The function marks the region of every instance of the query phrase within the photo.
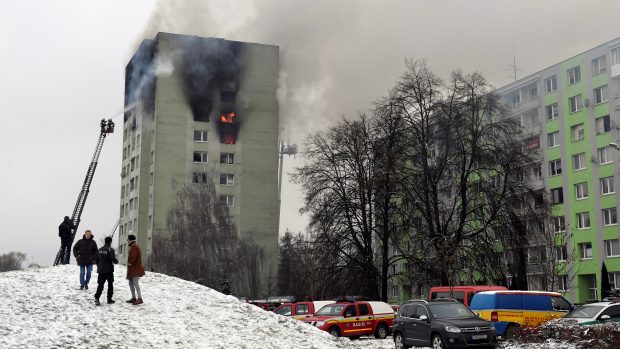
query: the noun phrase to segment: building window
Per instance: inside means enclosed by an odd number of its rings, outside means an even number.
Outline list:
[[[559,131],[555,131],[547,134],[548,143],[548,147],[550,148],[554,147],[559,146]]]
[[[194,152],[193,155],[193,162],[196,163],[207,163],[208,161],[208,153],[206,152]]]
[[[563,292],[569,290],[568,283],[568,279],[567,275],[560,275],[557,277],[558,291]]]
[[[583,123],[582,123],[572,126],[571,127],[571,140],[574,141],[579,141],[583,140],[585,135],[585,131]]]
[[[611,151],[609,151],[610,146],[605,146],[607,147],[598,148],[598,157],[599,163],[600,165],[607,164],[612,162],[612,156],[610,155]]]
[[[614,189],[614,177],[612,176],[603,178],[600,179],[601,194],[604,195],[610,194],[615,192]]]
[[[617,210],[614,206],[614,208],[610,208],[602,209],[602,213],[603,223],[604,226],[612,225],[616,225],[618,223],[617,220]]]
[[[606,115],[596,119],[596,130],[597,134],[600,134],[608,132],[611,130],[610,119],[610,115]]]
[[[546,106],[546,112],[547,120],[551,120],[555,119],[559,117],[559,109],[557,101],[556,103]]]
[[[595,104],[600,104],[608,101],[608,96],[607,85],[605,85],[600,87],[593,90],[593,92]]]
[[[220,153],[220,163],[225,164],[234,164],[234,153]]]
[[[201,172],[194,172],[192,176],[192,182],[195,183],[200,183],[202,184],[207,183],[208,178],[207,173]]]
[[[549,175],[552,176],[560,175],[562,172],[561,163],[561,159],[556,159],[558,160],[553,160],[549,162]]]
[[[592,60],[592,76],[597,75],[606,72],[606,55],[604,55]]]
[[[550,193],[551,195],[551,200],[552,204],[559,204],[563,203],[563,191],[562,187],[558,187],[560,188],[555,188],[551,189]]]
[[[528,92],[530,100],[536,98],[538,96],[537,87],[538,86],[533,86],[535,87],[530,88]]]
[[[512,105],[515,106],[519,105],[521,102],[521,98],[520,91],[519,91],[514,95],[512,97]]]
[[[585,169],[585,153],[580,153],[572,156],[573,166],[574,171]]]
[[[554,233],[558,233],[566,231],[566,227],[565,218],[564,216],[556,216],[552,218]]]
[[[568,256],[567,250],[567,246],[566,245],[562,245],[560,246],[555,246],[556,260],[559,261],[566,261]]]
[[[613,257],[620,256],[620,240],[616,239],[613,239],[609,240],[605,240],[605,251],[606,257]]]
[[[232,195],[220,195],[220,203],[221,205],[225,205],[229,207],[234,207],[234,196]]]
[[[578,200],[584,199],[588,197],[588,193],[587,182],[585,182],[581,183],[575,184],[575,188],[576,198]]]
[[[194,141],[197,142],[207,142],[208,140],[208,131],[204,130],[194,130]]]
[[[570,112],[573,113],[574,113],[581,110],[583,106],[582,102],[582,98],[581,94],[569,98],[569,102]]]
[[[555,75],[551,77],[546,79],[545,80],[545,89],[546,93],[549,93],[554,91],[557,90],[557,79]]]
[[[618,47],[611,50],[611,58],[612,62],[611,63],[612,65],[616,65],[620,64],[620,47]]]
[[[220,183],[221,185],[234,186],[234,174],[222,173],[220,175]]]
[[[610,284],[613,289],[619,289],[620,287],[620,272],[612,272],[608,273],[608,276]]]
[[[568,70],[568,79],[569,85],[571,85],[580,82],[581,78],[580,73],[580,67],[578,66]]]
[[[588,243],[579,243],[580,258],[583,259],[587,259],[592,258],[592,246],[591,242],[586,242]]]
[[[576,214],[577,222],[577,228],[580,229],[586,229],[590,228],[590,225],[589,212],[581,212]]]
[[[527,151],[528,150],[538,149],[540,146],[539,136],[534,136],[536,137],[532,137],[524,141],[524,147]]]

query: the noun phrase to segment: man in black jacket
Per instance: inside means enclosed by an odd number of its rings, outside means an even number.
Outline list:
[[[61,249],[62,253],[60,262],[63,264],[69,264],[70,251],[71,243],[72,243],[71,238],[71,231],[76,228],[69,216],[65,216],[63,222],[59,226],[59,236],[61,240]]]
[[[113,280],[114,264],[118,264],[114,249],[111,247],[112,239],[111,237],[106,237],[104,241],[105,245],[98,250],[97,259],[98,286],[94,297],[95,299],[95,303],[98,307],[100,304],[99,297],[101,296],[106,280],[108,284],[107,289],[107,303],[112,304],[116,302],[112,299],[113,293]]]

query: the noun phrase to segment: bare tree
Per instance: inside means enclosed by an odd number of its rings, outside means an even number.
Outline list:
[[[264,256],[262,250],[252,241],[251,237],[240,240],[237,234],[237,229],[231,219],[227,206],[220,201],[216,194],[212,171],[193,174],[187,183],[177,190],[177,204],[168,211],[167,220],[168,231],[154,236],[150,263],[156,270],[220,290],[255,297],[260,290],[259,277]]]
[[[404,174],[398,191],[406,205],[403,214],[412,215],[406,221],[413,222],[406,237],[413,243],[413,251],[403,251],[418,270],[436,275],[442,285],[453,285],[469,273],[477,281],[505,281],[504,268],[495,268],[500,260],[504,243],[522,234],[515,225],[523,214],[514,203],[528,201],[528,207],[537,207],[529,204],[532,191],[517,173],[521,168],[534,161],[534,156],[522,148],[522,132],[518,123],[508,117],[505,109],[480,73],[465,74],[456,71],[446,83],[429,70],[424,62],[407,62],[407,70],[389,96],[390,103],[396,106],[406,125],[404,132],[408,137],[403,153],[405,160],[398,172]]]
[[[21,270],[23,262],[26,260],[26,254],[19,252],[12,251],[8,253],[0,255],[0,272],[10,271],[17,270]]]

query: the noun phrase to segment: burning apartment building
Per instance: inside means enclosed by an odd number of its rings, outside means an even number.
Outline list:
[[[279,206],[277,194],[278,160],[278,103],[276,95],[279,67],[279,52],[276,46],[165,33],[158,33],[154,39],[143,41],[126,67],[125,104],[136,106],[124,115],[119,244],[118,251],[122,259],[127,259],[127,247],[123,246],[129,234],[136,235],[148,268],[153,266],[154,239],[164,239],[169,231],[168,218],[169,210],[178,204],[177,191],[184,185],[213,179],[219,204],[224,205],[240,239],[252,239],[261,249],[264,257],[260,271],[261,295],[267,295],[274,284],[277,264]]]

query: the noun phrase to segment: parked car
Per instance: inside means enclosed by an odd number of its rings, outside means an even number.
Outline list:
[[[329,333],[334,336],[358,337],[365,335],[373,335],[377,338],[384,339],[392,332],[395,315],[393,310],[389,304],[382,302],[368,301],[358,301],[354,302],[346,301],[339,301],[339,302],[326,305],[316,312],[312,317],[304,318],[303,321]]]
[[[317,311],[324,306],[328,304],[335,303],[335,301],[330,300],[326,301],[300,302],[286,303],[281,305],[274,310],[275,313],[280,315],[287,316],[291,316],[296,319],[300,320],[304,318],[312,316]]]
[[[468,306],[469,306],[474,295],[479,292],[495,290],[507,290],[507,288],[503,286],[482,286],[479,285],[475,286],[447,286],[431,287],[429,294],[429,300],[444,298],[455,299],[460,302]]]
[[[600,302],[587,304],[578,307],[570,312],[562,319],[559,322],[566,320],[566,322],[575,322],[581,325],[591,325],[612,322],[620,322],[620,303],[616,301],[608,301],[604,302]]]
[[[432,347],[433,349],[483,347],[495,349],[496,341],[496,335],[493,327],[490,322],[484,320],[475,315],[471,310],[456,300],[443,298],[429,301],[419,300],[413,300],[401,305],[398,316],[395,321],[393,337],[396,349],[401,349],[414,347]]]
[[[519,326],[526,326],[531,327],[539,325],[550,320],[565,317],[575,306],[560,294],[555,292],[525,291],[486,291],[477,293],[473,298],[469,308],[484,319],[492,322],[497,334],[501,336],[509,337],[512,330]]]

